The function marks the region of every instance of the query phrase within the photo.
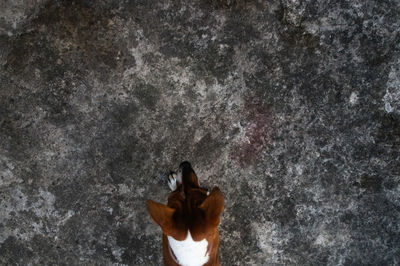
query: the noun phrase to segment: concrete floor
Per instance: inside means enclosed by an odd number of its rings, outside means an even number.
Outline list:
[[[168,191],[164,178],[167,171],[176,168],[183,159],[191,161],[203,185],[208,187],[219,186],[224,193],[226,208],[222,216],[220,256],[223,265],[399,265],[400,258],[400,2],[396,0],[279,0],[260,1],[230,0],[166,1],[132,0],[118,1],[2,0],[0,7],[0,265],[161,265],[161,231],[151,221],[145,209],[145,200],[150,199],[166,202]]]

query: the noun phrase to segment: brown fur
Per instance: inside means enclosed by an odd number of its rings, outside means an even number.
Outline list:
[[[182,170],[182,182],[175,191],[172,192],[168,198],[168,204],[164,205],[150,200],[147,201],[147,208],[152,218],[161,228],[163,232],[163,249],[164,265],[178,265],[170,255],[167,236],[171,236],[177,240],[182,240],[186,239],[188,230],[190,230],[193,240],[198,241],[205,239],[209,242],[207,250],[212,246],[212,249],[209,255],[209,261],[204,265],[219,265],[218,251],[219,241],[219,235],[218,226],[220,222],[220,216],[224,208],[224,201],[223,196],[218,187],[214,187],[208,197],[206,191],[200,187],[197,176],[187,162],[183,162],[180,167]]]

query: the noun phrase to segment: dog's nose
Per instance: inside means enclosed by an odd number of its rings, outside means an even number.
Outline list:
[[[181,163],[179,167],[179,169],[183,172],[187,172],[185,171],[189,172],[193,170],[192,169],[191,164],[187,161],[185,161]]]

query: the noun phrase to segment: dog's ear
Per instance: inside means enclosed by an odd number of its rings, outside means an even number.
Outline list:
[[[170,235],[172,234],[174,229],[173,222],[173,215],[175,211],[175,210],[163,204],[149,200],[147,202],[147,208],[150,215],[154,221],[156,223],[160,226],[165,235]]]
[[[222,212],[224,209],[224,200],[223,195],[219,188],[218,187],[214,187],[211,192],[199,207],[205,214],[208,225],[209,224],[216,227],[219,225],[220,221],[220,216]]]

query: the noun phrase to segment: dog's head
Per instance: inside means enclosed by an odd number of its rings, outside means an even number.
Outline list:
[[[171,241],[170,236],[175,241],[181,242],[186,240],[191,237],[193,241],[197,242],[206,240],[209,250],[214,243],[218,246],[219,237],[218,228],[220,221],[220,216],[224,208],[224,199],[219,187],[214,187],[210,193],[200,186],[196,175],[189,162],[183,162],[179,168],[177,180],[179,184],[174,192],[172,192],[168,199],[168,206],[148,199],[147,204],[148,210],[152,218],[161,228],[164,234],[168,237],[170,243]]]

